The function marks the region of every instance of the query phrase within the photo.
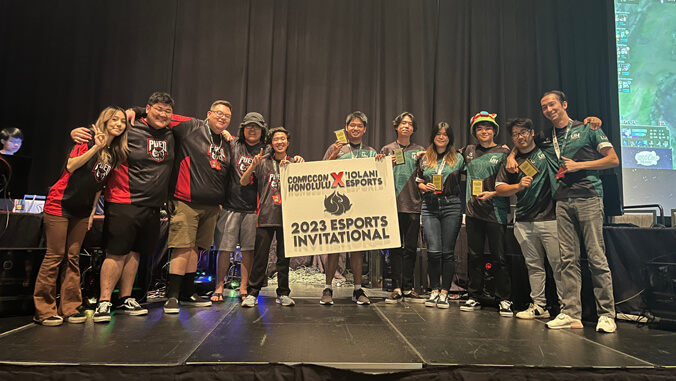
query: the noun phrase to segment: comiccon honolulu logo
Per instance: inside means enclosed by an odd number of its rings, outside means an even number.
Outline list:
[[[288,191],[293,192],[312,191],[317,190],[339,188],[351,188],[379,186],[383,185],[383,180],[377,170],[367,170],[363,171],[353,171],[335,172],[328,174],[321,174],[297,176],[290,176],[288,179]]]
[[[162,140],[148,139],[147,146],[147,152],[155,161],[160,162],[164,160],[168,154],[167,142],[166,140]]]
[[[105,180],[111,168],[111,165],[99,162],[98,160],[97,162],[94,168],[93,167],[93,171],[95,174],[95,178],[97,182],[101,182]]]

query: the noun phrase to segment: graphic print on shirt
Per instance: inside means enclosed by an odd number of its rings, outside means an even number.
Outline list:
[[[99,161],[98,160],[95,166],[94,165],[93,171],[95,174],[95,178],[98,183],[100,183],[104,181],[112,168],[113,167],[109,164],[103,163]]]
[[[224,148],[221,145],[217,146],[213,144],[210,144],[209,149],[209,156],[211,160],[216,160],[222,163],[226,162],[226,157]]]
[[[238,172],[239,172],[240,177],[248,168],[251,164],[253,160],[253,157],[246,156],[242,155],[240,155],[238,159],[236,167]]]
[[[147,152],[154,160],[158,162],[162,162],[166,158],[168,154],[168,148],[166,140],[161,140],[153,139],[149,138],[147,142]]]
[[[273,191],[278,192],[280,191],[280,178],[278,174],[273,173],[269,173],[268,176],[268,183],[270,187]]]

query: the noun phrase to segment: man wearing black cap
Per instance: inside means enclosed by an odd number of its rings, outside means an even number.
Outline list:
[[[416,179],[418,153],[425,149],[421,146],[411,142],[411,136],[417,129],[417,124],[413,115],[408,112],[403,112],[392,121],[397,135],[397,140],[383,147],[380,154],[392,156],[399,227],[402,246],[390,250],[390,260],[392,268],[393,293],[386,299],[386,303],[396,303],[400,301],[419,303],[426,302],[414,289],[414,272],[420,226],[421,198]]]
[[[240,125],[237,139],[231,142],[231,167],[228,194],[217,222],[214,237],[214,245],[217,252],[218,262],[216,284],[215,290],[211,298],[212,302],[222,302],[224,286],[223,282],[229,266],[229,259],[239,243],[241,253],[241,265],[240,302],[246,298],[248,277],[252,265],[256,231],[257,189],[253,179],[249,184],[242,186],[239,181],[253,161],[253,159],[265,145],[263,141],[267,133],[267,125],[262,115],[256,112],[249,112],[244,118]]]

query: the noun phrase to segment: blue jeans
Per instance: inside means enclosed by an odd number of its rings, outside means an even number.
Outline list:
[[[428,274],[430,281],[430,287],[435,290],[450,290],[455,271],[455,260],[454,251],[462,220],[461,200],[456,196],[450,196],[424,195],[422,207],[422,222],[427,245]]]

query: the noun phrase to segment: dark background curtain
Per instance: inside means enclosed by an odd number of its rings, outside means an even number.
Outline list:
[[[617,144],[617,114],[613,1],[571,0],[369,0],[318,1],[314,0],[228,0],[64,1],[52,2],[7,0],[0,2],[0,63],[2,127],[17,126],[26,133],[21,155],[34,157],[29,191],[42,195],[58,177],[72,143],[67,133],[73,128],[93,123],[106,105],[143,106],[153,91],[168,91],[176,101],[175,113],[203,118],[213,100],[226,99],[234,105],[230,130],[234,135],[245,112],[260,111],[271,127],[283,125],[292,132],[290,152],[318,161],[351,111],[362,110],[370,118],[365,142],[378,149],[396,138],[391,122],[401,111],[413,112],[420,127],[413,140],[427,147],[432,124],[447,120],[456,134],[456,148],[474,142],[469,134],[469,117],[482,110],[497,113],[501,131],[496,141],[512,145],[504,127],[508,117],[531,117],[540,129],[549,123],[542,115],[538,103],[544,90],[561,89],[569,96],[569,115],[580,120],[590,114],[603,118],[604,129]]]

